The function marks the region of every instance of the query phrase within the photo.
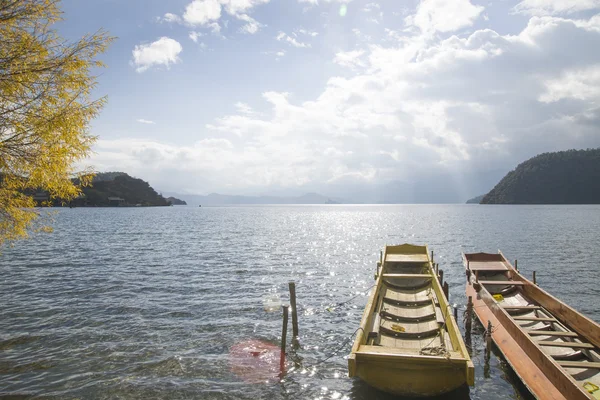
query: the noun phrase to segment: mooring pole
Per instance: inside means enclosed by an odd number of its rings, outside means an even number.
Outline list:
[[[434,258],[434,252],[435,251],[431,250],[431,255],[430,259],[431,257],[431,261],[433,264]]]
[[[489,361],[491,348],[492,338],[492,324],[490,320],[488,320],[488,323],[486,333],[486,357]]]
[[[437,278],[439,274],[439,264],[437,263],[434,264],[435,268],[435,274]]]
[[[443,283],[443,280],[444,274],[443,270],[440,269],[439,272],[439,282],[442,286]]]
[[[449,299],[449,287],[447,282],[444,282],[443,285],[443,291],[445,296],[448,301]]]
[[[453,309],[455,321],[458,321],[458,310],[457,306],[453,306]]]
[[[515,266],[515,270],[519,271],[518,270],[518,261],[519,260],[515,259],[514,266]]]
[[[293,337],[295,340],[298,336],[298,320],[297,316],[296,297],[295,283],[291,281],[289,284],[290,299],[292,318]]]
[[[466,322],[465,320],[466,325],[465,326],[466,334],[470,336],[471,332],[472,324],[472,317],[473,307],[472,296],[468,296],[468,300],[466,312]]]
[[[536,278],[536,271],[533,271],[533,281],[534,285],[537,285]]]
[[[287,336],[288,314],[288,305],[282,306],[283,315],[282,338],[281,344],[280,365],[280,372],[282,376],[285,371],[285,358],[286,344]]]

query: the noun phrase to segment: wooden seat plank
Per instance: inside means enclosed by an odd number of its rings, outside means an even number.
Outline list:
[[[386,254],[385,262],[402,262],[421,263],[425,263],[429,261],[428,254]]]
[[[568,337],[576,337],[580,336],[577,333],[573,332],[550,331],[529,330],[525,330],[529,335],[536,336],[547,336]]]
[[[543,307],[537,306],[508,306],[502,305],[502,309],[503,308],[506,310],[539,310]]]
[[[505,271],[509,270],[508,266],[504,262],[500,261],[470,261],[468,264],[468,268],[473,271]]]
[[[535,317],[519,316],[516,316],[512,317],[514,320],[523,321],[535,321],[552,322],[556,322],[558,321],[554,318],[550,317]]]
[[[512,281],[508,280],[504,281],[486,280],[481,280],[477,281],[481,284],[486,285],[515,285],[520,286],[525,285],[525,283],[521,281]]]
[[[433,275],[427,274],[405,274],[387,273],[382,274],[383,278],[402,278],[406,279],[421,278],[427,278],[431,279]]]
[[[569,368],[596,369],[600,369],[600,362],[596,362],[576,361],[557,361],[557,362],[561,367],[565,368]]]
[[[595,346],[589,343],[569,342],[564,342],[544,341],[540,341],[535,343],[542,346],[565,347],[572,348],[595,349]]]

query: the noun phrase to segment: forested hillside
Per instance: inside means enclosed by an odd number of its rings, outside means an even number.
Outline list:
[[[481,204],[600,204],[600,149],[590,149],[586,150],[572,150],[541,154],[522,163],[514,170],[510,172],[482,199]]]
[[[95,176],[91,187],[86,187],[82,188],[84,196],[78,199],[75,205],[99,206],[135,205],[150,206],[166,206],[171,204],[164,197],[159,194],[146,182],[141,179],[134,178],[123,172],[110,172],[106,173],[99,173]]]

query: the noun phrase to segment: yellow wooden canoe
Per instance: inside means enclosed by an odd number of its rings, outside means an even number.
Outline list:
[[[349,376],[357,376],[373,387],[395,395],[430,396],[446,393],[466,384],[474,385],[474,368],[461,336],[450,306],[435,275],[433,266],[427,247],[404,244],[397,246],[387,246],[377,267],[376,286],[369,297],[352,350],[348,360]]]

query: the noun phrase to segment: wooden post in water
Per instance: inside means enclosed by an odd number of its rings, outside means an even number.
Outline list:
[[[492,324],[490,320],[488,320],[488,323],[486,333],[486,357],[489,361],[491,348],[492,338]]]
[[[472,296],[468,296],[468,300],[466,312],[466,323],[465,328],[466,332],[470,337],[472,325],[472,319],[473,307]]]
[[[519,271],[518,270],[518,261],[516,258],[514,262],[515,270]]]
[[[440,269],[439,272],[439,282],[442,286],[443,283],[443,280],[444,274],[443,270]]]
[[[447,282],[444,282],[442,288],[445,296],[448,301],[449,299],[449,287]]]
[[[431,257],[430,257],[432,264],[434,260],[434,253],[432,249],[431,251]]]
[[[280,365],[280,374],[283,375],[285,371],[285,358],[286,344],[287,336],[288,314],[288,308],[287,304],[282,306],[283,315],[282,338],[281,344]]]
[[[437,263],[434,264],[435,270],[435,274],[436,278],[438,277],[439,273],[439,264]]]
[[[533,271],[533,281],[534,285],[537,285],[536,278],[536,271]]]
[[[455,321],[458,321],[458,309],[455,304],[455,306],[453,306],[453,309]]]
[[[292,281],[290,281],[289,284],[290,299],[292,318],[293,337],[295,340],[298,336],[298,320],[297,316],[296,297],[295,283]]]

